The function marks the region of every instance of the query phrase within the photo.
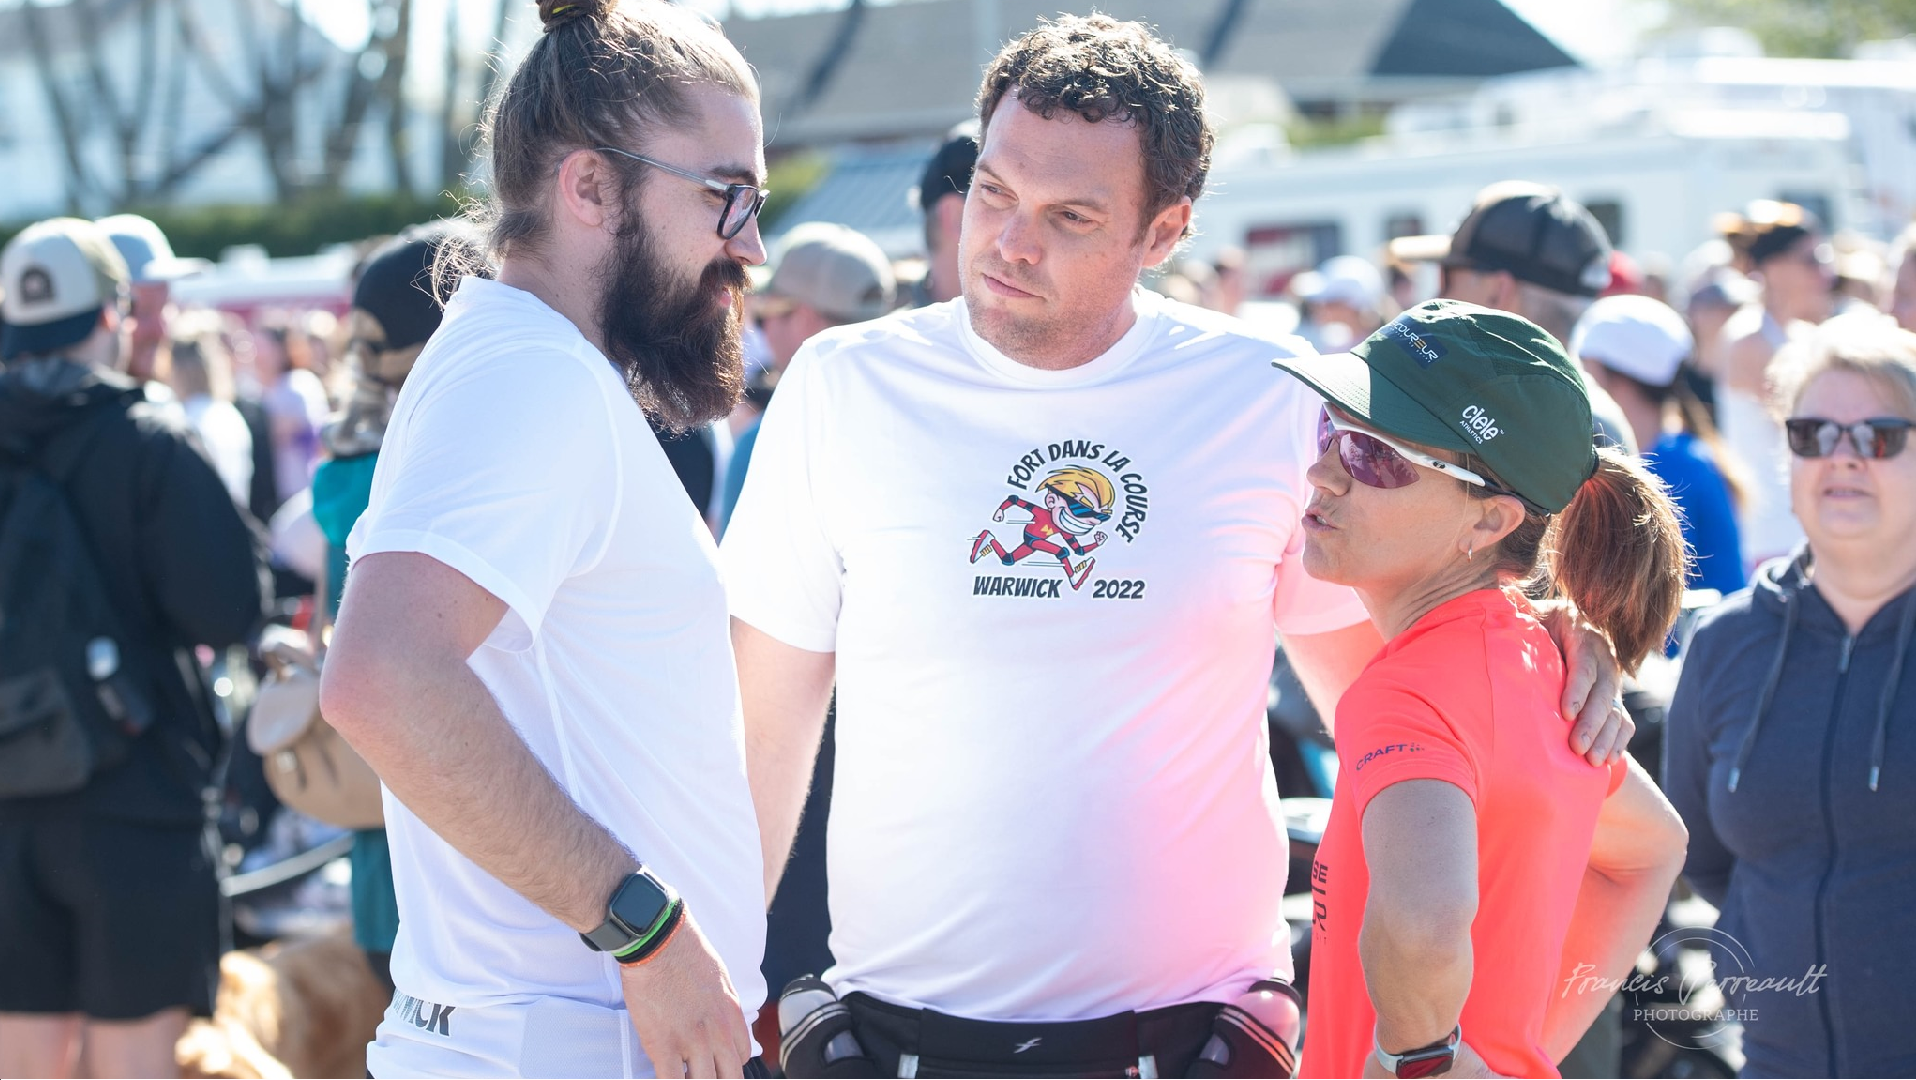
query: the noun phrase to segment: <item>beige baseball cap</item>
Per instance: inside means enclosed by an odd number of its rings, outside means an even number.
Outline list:
[[[119,302],[129,282],[127,264],[105,231],[93,222],[75,218],[55,218],[33,224],[16,236],[0,254],[0,314],[6,325],[0,340],[0,359],[10,359],[23,354],[49,354],[85,340],[92,332],[104,307]]]
[[[846,323],[877,318],[893,308],[896,296],[896,281],[888,260],[877,244],[863,234],[845,226],[826,222],[810,222],[793,227],[778,245],[769,274],[757,291],[762,295],[805,303],[829,318]]]

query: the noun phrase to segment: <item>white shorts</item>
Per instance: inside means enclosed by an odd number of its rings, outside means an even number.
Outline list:
[[[653,1067],[641,1049],[627,1011],[563,998],[544,997],[480,1008],[450,1007],[401,993],[396,993],[367,1053],[367,1070],[373,1077],[655,1077]]]

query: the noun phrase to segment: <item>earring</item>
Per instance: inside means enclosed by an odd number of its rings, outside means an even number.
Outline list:
[[[1474,561],[1474,536],[1470,542],[1467,552],[1467,561]]]

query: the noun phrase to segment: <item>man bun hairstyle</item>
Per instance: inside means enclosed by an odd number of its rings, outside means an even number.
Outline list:
[[[545,32],[549,33],[571,21],[578,19],[601,19],[612,6],[613,0],[537,0],[538,13]]]
[[[1678,617],[1691,558],[1682,536],[1680,514],[1664,483],[1635,458],[1612,446],[1596,450],[1597,467],[1562,512],[1550,516],[1527,504],[1525,521],[1497,545],[1492,568],[1502,576],[1518,579],[1532,596],[1569,598],[1583,616],[1609,638],[1625,674],[1634,674],[1648,654],[1661,647]],[[1486,466],[1472,455],[1465,466],[1503,484]],[[1473,497],[1488,498],[1497,493],[1464,484]]]
[[[712,85],[755,100],[759,96],[755,78],[734,46],[699,15],[656,0],[537,0],[544,30],[488,109],[483,129],[491,160],[491,205],[479,215],[495,257],[517,246],[536,248],[546,233],[546,192],[556,166],[569,152],[603,146],[643,153],[648,132],[659,125],[690,122],[693,110],[687,89]],[[615,163],[627,201],[645,175],[639,164],[620,157]]]
[[[977,102],[981,126],[985,128],[1008,93],[1033,113],[1050,120],[1062,108],[1091,123],[1131,123],[1137,126],[1142,146],[1145,186],[1145,223],[1186,196],[1195,202],[1204,191],[1215,135],[1205,113],[1202,77],[1196,68],[1142,22],[1121,22],[1101,13],[1087,16],[1065,15],[1046,21],[1003,48],[987,69]]]

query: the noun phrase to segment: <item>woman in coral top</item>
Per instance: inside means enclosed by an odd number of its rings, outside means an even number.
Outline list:
[[[1585,385],[1555,339],[1520,317],[1460,303],[1436,300],[1409,311],[1348,353],[1276,361],[1327,398],[1305,524],[1305,567],[1315,576],[1355,587],[1387,643],[1338,704],[1335,733],[1341,766],[1330,822],[1314,869],[1313,959],[1304,1076],[1558,1076],[1557,1066],[1627,974],[1655,926],[1684,857],[1684,826],[1642,770],[1627,759],[1608,769],[1591,766],[1564,745],[1556,703],[1564,678],[1561,660],[1525,595],[1565,596],[1610,637],[1627,671],[1662,643],[1678,611],[1686,563],[1676,513],[1658,481],[1618,451],[1594,449]]]

